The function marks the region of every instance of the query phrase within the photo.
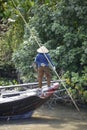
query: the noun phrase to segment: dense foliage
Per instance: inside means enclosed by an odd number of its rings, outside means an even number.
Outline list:
[[[37,1],[19,0],[15,2],[17,8],[15,9],[14,3],[12,3],[12,0],[9,0],[8,4],[4,10],[5,11],[5,15],[5,19],[8,19],[10,17],[16,21],[14,22],[10,22],[8,27],[8,31],[1,38],[0,44],[4,51],[3,50],[0,54],[0,59],[2,64],[4,63],[7,64],[8,62],[8,57],[11,65],[14,61],[14,63],[17,70],[20,74],[24,82],[33,81],[36,79],[36,75],[34,75],[34,70],[30,67],[32,64],[34,60],[38,46],[38,41],[41,45],[44,44],[50,51],[50,53],[56,67],[57,71],[61,78],[66,78],[66,85],[69,89],[69,90],[75,98],[79,98],[84,101],[87,101],[87,27],[86,29],[87,21],[87,1],[85,0],[57,0],[59,1],[54,0],[50,1],[50,0],[41,1],[37,0]],[[20,13],[21,13],[23,17],[26,21],[27,23],[27,27],[20,14]],[[7,11],[8,7],[10,7],[8,11]],[[6,15],[6,11],[8,14],[10,15]],[[53,78],[56,78],[54,74]]]

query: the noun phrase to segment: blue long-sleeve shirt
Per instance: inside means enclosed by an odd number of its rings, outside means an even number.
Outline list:
[[[49,61],[54,67],[54,64],[53,64],[51,59],[48,53],[42,54],[44,53],[38,53],[36,56],[35,61],[38,67],[42,66],[42,64],[45,64],[45,66],[49,66]],[[46,56],[45,57],[45,55],[46,55]],[[46,59],[46,57],[47,57],[47,58]]]

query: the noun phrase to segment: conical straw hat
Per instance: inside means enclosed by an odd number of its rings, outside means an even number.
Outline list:
[[[45,46],[41,46],[38,50],[37,48],[37,52],[40,53],[48,53],[49,51]]]

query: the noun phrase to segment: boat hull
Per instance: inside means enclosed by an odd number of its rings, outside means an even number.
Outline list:
[[[36,110],[38,108],[48,100],[49,100],[50,96],[51,97],[58,87],[58,85],[56,85],[51,88],[46,88],[48,87],[43,88],[43,90],[45,93],[44,99],[41,95],[37,95],[37,89],[30,91],[26,91],[20,94],[18,92],[18,95],[14,93],[12,97],[12,94],[7,94],[9,95],[4,94],[2,98],[0,100],[0,118],[10,118],[15,119],[24,117],[23,118],[31,117],[35,109]]]
[[[31,112],[38,108],[39,107],[45,102],[49,99],[48,98],[42,99],[40,97],[36,96],[32,96],[30,97],[26,97],[22,99],[15,101],[4,103],[0,104],[0,116],[10,116],[19,115]]]

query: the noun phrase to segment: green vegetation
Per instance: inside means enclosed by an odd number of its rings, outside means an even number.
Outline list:
[[[14,85],[19,83],[15,80],[13,80],[5,78],[0,78],[0,86],[1,86],[13,85],[14,83]]]
[[[0,30],[3,24],[3,27],[0,36],[0,68],[3,68],[3,66],[11,65],[13,66],[15,65],[16,70],[19,72],[21,77],[24,82],[35,81],[36,79],[36,75],[33,69],[28,66],[31,66],[34,60],[34,58],[37,52],[36,51],[38,47],[37,41],[41,44],[45,45],[50,51],[51,56],[53,61],[56,66],[57,71],[61,78],[67,79],[66,80],[66,85],[69,89],[74,98],[78,98],[83,101],[87,102],[87,27],[86,29],[87,23],[87,1],[85,0],[57,0],[59,1],[54,0],[50,1],[51,0],[36,0],[38,1],[32,0],[33,1],[25,0],[18,0],[14,1],[16,5],[17,9],[16,9],[12,0],[9,0],[9,2],[5,0],[0,0],[0,7],[1,5],[0,12]],[[26,25],[20,15],[19,10],[26,21],[28,25],[28,28]],[[54,73],[53,75],[53,79],[57,79]],[[9,22],[9,18],[10,18],[14,21]]]

